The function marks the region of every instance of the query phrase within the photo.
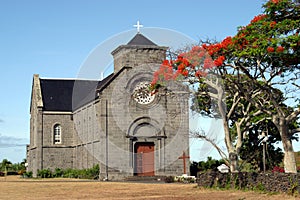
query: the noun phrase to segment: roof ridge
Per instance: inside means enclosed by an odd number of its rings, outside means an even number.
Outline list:
[[[142,34],[141,33],[137,33],[127,44],[128,45],[150,45],[157,46],[157,44],[156,44],[152,41]]]

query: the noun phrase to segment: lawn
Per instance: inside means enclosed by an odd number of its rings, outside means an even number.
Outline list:
[[[273,195],[254,192],[246,192],[233,190],[227,191],[223,191],[219,190],[198,188],[196,184],[182,184],[174,183],[170,184],[162,183],[149,183],[115,182],[103,182],[89,181],[74,179],[46,179],[42,180],[38,179],[24,179],[14,176],[8,177],[0,177],[0,199],[11,199],[15,200],[22,199],[37,199],[41,200],[50,199],[120,199],[141,199],[145,200],[149,199],[153,200],[162,199],[166,200],[170,199],[187,199],[191,200],[196,199],[229,199],[227,200],[254,199],[272,200],[281,199],[295,199],[297,198],[281,194]]]

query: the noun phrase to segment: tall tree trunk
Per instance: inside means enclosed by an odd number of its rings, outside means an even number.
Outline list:
[[[230,171],[233,172],[238,172],[238,157],[237,153],[233,152],[231,152],[229,153],[230,167]]]
[[[230,133],[229,121],[228,117],[226,113],[226,107],[223,102],[224,92],[223,88],[220,86],[219,85],[217,89],[218,93],[218,99],[217,97],[218,103],[218,107],[223,121],[223,125],[225,137],[225,143],[229,154],[230,170],[232,172],[237,172],[238,170],[238,156],[233,144]]]
[[[233,146],[230,134],[230,129],[228,125],[228,122],[226,118],[227,117],[223,118],[223,122],[225,137],[225,143],[229,154],[230,170],[232,172],[237,172],[238,170],[238,156],[236,152],[234,147]]]
[[[287,123],[285,118],[281,117],[283,118],[279,118],[279,120],[278,129],[279,129],[282,141],[284,153],[284,168],[286,173],[297,173],[296,163],[295,158],[295,156],[291,139],[290,139],[288,131],[288,123]]]

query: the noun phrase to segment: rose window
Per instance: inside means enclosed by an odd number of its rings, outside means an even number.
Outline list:
[[[133,95],[134,100],[140,104],[148,104],[152,102],[154,100],[155,96],[154,94],[151,94],[150,89],[149,91],[150,83],[146,82],[142,82],[138,84],[134,90]]]

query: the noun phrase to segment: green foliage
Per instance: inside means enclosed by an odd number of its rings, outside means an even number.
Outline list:
[[[20,163],[14,163],[14,164],[10,161],[7,159],[3,159],[1,163],[0,164],[0,171],[5,172],[5,171],[8,172],[15,172],[21,174],[19,175],[23,174],[23,173],[26,169],[25,164],[26,160],[24,163],[24,161]]]
[[[4,158],[0,164],[0,171],[8,171],[12,169],[12,164],[9,160],[5,159]]]
[[[26,178],[32,178],[33,177],[33,173],[34,172],[31,171],[23,173],[23,177]]]
[[[243,143],[242,147],[240,151],[240,157],[243,162],[242,167],[245,166],[244,171],[257,171],[255,172],[263,171],[263,145],[259,143],[259,134],[263,132],[271,134],[266,144],[266,170],[272,170],[274,166],[278,166],[282,163],[283,157],[283,152],[279,147],[275,148],[274,144],[279,142],[281,140],[279,132],[275,125],[269,120],[265,120],[253,126],[249,130],[250,134],[248,134]],[[251,154],[248,153],[251,152]]]
[[[53,176],[53,174],[50,169],[41,169],[43,170],[38,170],[37,172],[37,176],[41,178],[52,178]]]
[[[221,159],[221,160],[212,159],[212,157],[207,157],[207,160],[205,161],[196,162],[192,162],[190,166],[190,172],[192,176],[197,176],[197,173],[200,172],[205,172],[209,170],[214,170],[216,171],[218,166],[222,165],[220,164],[225,164],[224,160]]]
[[[98,164],[93,167],[88,169],[73,169],[69,168],[64,170],[59,168],[56,168],[53,173],[50,169],[48,169],[38,170],[37,176],[43,178],[56,178],[60,177],[67,178],[73,178],[92,179],[97,179],[99,175],[99,166]]]
[[[56,168],[53,174],[53,177],[58,177],[56,178],[61,177],[63,176],[63,170],[59,168]]]
[[[260,183],[255,186],[253,188],[254,191],[258,191],[265,192],[266,190],[265,185],[264,187],[263,183]]]

